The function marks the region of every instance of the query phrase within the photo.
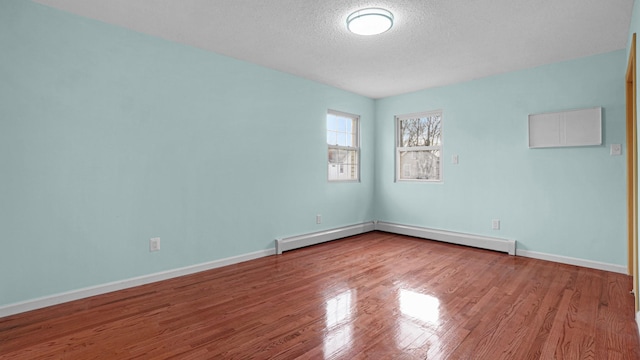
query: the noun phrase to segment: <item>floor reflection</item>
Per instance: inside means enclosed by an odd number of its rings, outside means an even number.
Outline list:
[[[410,290],[405,289],[401,289],[398,296],[400,312],[403,315],[397,319],[398,323],[398,332],[396,335],[396,343],[398,348],[406,351],[415,348],[427,348],[432,350],[439,348],[439,338],[437,334],[437,329],[440,324],[440,301],[435,297]]]
[[[353,328],[352,319],[354,290],[347,290],[326,301],[326,333],[324,337],[324,344],[323,349],[325,358],[331,357],[342,351],[346,350],[351,346],[353,333]]]
[[[399,296],[400,310],[403,314],[421,321],[435,327],[440,325],[439,321],[440,313],[439,306],[440,308],[440,301],[436,298],[432,296],[404,289],[401,289]]]

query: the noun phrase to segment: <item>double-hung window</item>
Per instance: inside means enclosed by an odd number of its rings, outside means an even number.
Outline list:
[[[359,142],[359,116],[335,111],[329,110],[327,114],[327,118],[326,122],[327,126],[328,164],[328,181],[359,181],[359,159],[360,155]]]
[[[421,113],[396,116],[396,181],[411,181],[438,182],[442,181],[442,110]]]

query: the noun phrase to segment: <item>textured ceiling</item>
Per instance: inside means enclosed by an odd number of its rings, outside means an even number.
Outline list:
[[[229,56],[375,98],[385,97],[431,87],[440,86],[516,70],[622,49],[626,47],[633,0],[380,0],[323,0],[34,0],[40,3],[80,15]],[[391,30],[378,36],[366,37],[351,34],[346,29],[346,17],[355,10],[370,6],[386,8],[395,14],[395,25]]]

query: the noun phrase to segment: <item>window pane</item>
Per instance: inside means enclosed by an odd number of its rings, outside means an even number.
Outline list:
[[[357,137],[356,120],[328,115],[327,120],[327,145],[333,145],[357,147]]]
[[[425,146],[437,146],[441,144],[441,117],[438,113],[433,115],[417,118],[404,119],[400,120],[400,147]]]
[[[329,131],[327,133],[327,144],[332,145],[337,145],[337,139],[336,132],[330,131]]]
[[[338,117],[337,120],[337,130],[341,132],[345,132],[347,131],[346,126],[347,119],[346,119],[343,117]]]
[[[331,131],[336,131],[337,129],[337,119],[335,115],[329,114],[327,116],[327,129]]]
[[[338,133],[337,134],[337,140],[336,144],[342,146],[347,146],[347,134],[345,133],[340,132]]]
[[[400,179],[440,180],[440,150],[424,150],[422,151],[400,151],[399,156],[400,173],[399,175]]]
[[[358,168],[357,164],[348,164],[345,169],[347,173],[346,175],[348,180],[357,180],[358,178],[358,173],[357,175]]]
[[[340,150],[330,148],[328,151],[328,162],[331,164],[340,163],[339,158],[339,156],[338,151]]]
[[[359,118],[355,115],[342,114],[329,112],[327,115],[327,133],[328,155],[328,178],[330,181],[337,180],[359,180],[359,163],[358,165],[359,149],[358,124]]]
[[[336,180],[358,180],[358,151],[354,150],[334,149],[329,149],[328,156],[328,163],[329,179]]]

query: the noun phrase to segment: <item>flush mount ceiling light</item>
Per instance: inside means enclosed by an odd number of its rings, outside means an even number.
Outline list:
[[[392,13],[384,9],[378,8],[369,8],[365,9],[359,10],[349,15],[347,19],[347,28],[352,32],[359,35],[376,35],[388,31],[393,25],[394,18]]]

